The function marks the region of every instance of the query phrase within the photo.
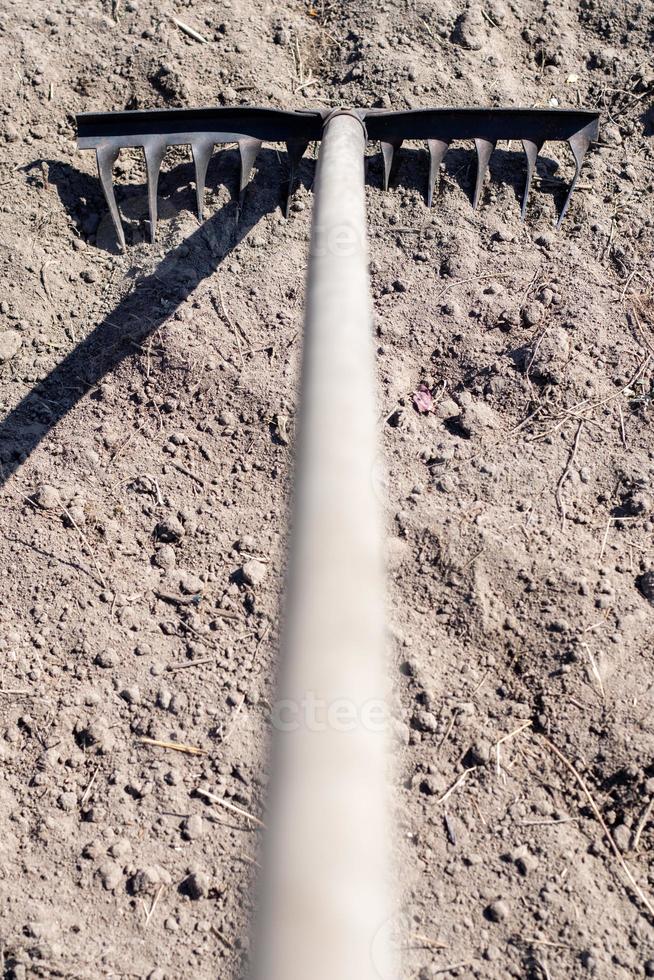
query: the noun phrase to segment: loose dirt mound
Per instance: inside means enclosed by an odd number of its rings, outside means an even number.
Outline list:
[[[397,923],[406,954],[405,977],[633,977],[654,975],[653,924],[619,861],[625,860],[645,896],[654,895],[652,711],[654,463],[650,410],[654,393],[653,16],[650,4],[593,1],[471,5],[392,0],[380,5],[184,1],[170,8],[133,0],[20,4],[4,1],[1,20],[3,120],[0,334],[0,460],[2,464],[0,647],[2,937],[6,977],[228,977],[241,975],[248,955],[248,907],[258,848],[256,823],[202,795],[208,792],[255,816],[261,816],[289,493],[313,161],[306,159],[289,221],[279,213],[286,160],[271,147],[263,150],[239,221],[233,201],[236,151],[217,153],[209,172],[208,220],[199,228],[193,215],[192,171],[185,150],[168,153],[162,174],[159,242],[144,242],[144,167],[138,152],[122,154],[115,173],[130,247],[119,256],[91,156],[75,151],[73,113],[92,109],[199,104],[419,106],[469,104],[599,107],[602,142],[591,151],[562,231],[552,232],[573,162],[561,145],[545,147],[524,227],[518,219],[524,160],[516,145],[497,150],[479,212],[469,207],[475,160],[469,147],[454,147],[446,159],[432,212],[423,203],[425,148],[407,147],[392,191],[382,192],[378,147],[370,147],[368,203],[378,346],[380,425],[388,476],[389,633],[398,692],[396,732],[401,755],[397,794],[406,898]],[[170,21],[171,13],[208,39],[200,44]],[[598,813],[611,833],[615,851],[603,839]],[[202,755],[155,743],[181,743]]]

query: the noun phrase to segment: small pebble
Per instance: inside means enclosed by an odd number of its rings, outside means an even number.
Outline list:
[[[552,246],[554,239],[553,233],[545,231],[536,235],[535,239],[535,243],[540,246],[548,249]]]
[[[631,842],[631,829],[624,824],[620,824],[614,828],[612,833],[613,839],[616,845],[621,852],[625,853],[629,851]]]
[[[491,753],[491,748],[490,743],[482,740],[478,740],[473,743],[469,750],[468,757],[470,760],[470,764],[480,766],[486,765],[489,761]]]
[[[133,685],[121,691],[120,697],[130,705],[139,704],[141,700],[141,695],[139,687],[135,685]]]
[[[177,517],[171,516],[158,524],[155,529],[155,534],[160,541],[168,543],[174,543],[179,541],[185,534],[185,529],[181,522]]]
[[[499,318],[500,322],[504,324],[508,328],[518,326],[520,322],[520,316],[517,309],[507,308],[502,311]]]
[[[15,330],[0,331],[0,364],[4,363],[14,357],[22,345],[22,336]]]
[[[182,592],[187,595],[197,595],[203,592],[204,584],[199,577],[192,573],[184,571],[179,574],[179,585]]]
[[[207,874],[201,871],[194,871],[189,874],[183,885],[185,893],[193,900],[197,900],[205,897],[208,893],[210,885],[209,879]]]
[[[528,326],[534,326],[540,322],[543,316],[544,308],[542,304],[538,302],[532,302],[525,306],[522,311],[522,318],[524,323]]]
[[[133,894],[145,894],[154,892],[157,887],[162,883],[162,878],[159,867],[154,866],[147,866],[137,870],[133,875],[130,881],[130,889]]]
[[[636,584],[640,592],[650,604],[654,605],[654,570],[649,570],[643,574],[636,580]]]
[[[176,557],[175,552],[172,546],[168,544],[163,544],[156,552],[153,559],[153,562],[157,567],[165,569],[172,568],[176,565]]]
[[[253,588],[262,584],[267,574],[267,569],[266,565],[256,559],[251,559],[242,565],[241,572],[244,582]]]
[[[58,490],[54,487],[45,483],[35,493],[33,499],[43,510],[53,510],[60,509],[62,505],[61,497]]]
[[[126,838],[121,838],[109,847],[108,852],[110,856],[122,861],[126,860],[131,856],[132,850],[130,841]]]
[[[157,692],[156,703],[157,707],[167,711],[172,701],[173,694],[166,688],[162,688]]]
[[[228,409],[224,409],[218,416],[218,420],[221,425],[231,428],[235,427],[238,423],[238,419],[235,413]]]
[[[117,666],[119,662],[118,654],[113,650],[107,649],[96,654],[95,663],[102,668],[111,668]]]
[[[123,877],[121,867],[115,862],[109,861],[100,866],[98,872],[101,881],[105,889],[112,890],[116,888],[121,882]]]
[[[69,812],[73,811],[76,807],[77,803],[77,796],[75,792],[68,791],[61,794],[58,799],[58,806],[63,810]]]
[[[441,786],[439,780],[433,775],[429,775],[420,781],[419,789],[421,793],[431,796],[432,795],[438,795],[441,791]]]
[[[201,815],[196,813],[191,815],[183,822],[182,829],[182,835],[185,840],[193,840],[201,837],[204,832],[204,824]]]
[[[506,902],[500,899],[499,899],[487,906],[486,911],[487,918],[494,922],[501,922],[507,919],[509,915],[509,908]]]
[[[525,876],[531,872],[535,871],[538,866],[538,860],[535,855],[534,855],[529,852],[518,857],[515,862],[520,874]]]
[[[597,966],[597,961],[590,950],[585,950],[580,955],[580,960],[583,967],[589,972],[594,973]]]
[[[433,733],[438,730],[438,718],[432,713],[425,710],[420,710],[415,712],[412,718],[411,724],[413,728],[424,732]]]
[[[444,419],[458,417],[461,413],[461,408],[453,399],[446,397],[436,405],[436,413],[437,417]]]

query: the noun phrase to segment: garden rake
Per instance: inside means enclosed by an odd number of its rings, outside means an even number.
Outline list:
[[[260,108],[222,108],[84,114],[78,118],[79,147],[96,150],[100,178],[122,248],[125,242],[112,182],[112,168],[121,147],[142,146],[146,161],[151,238],[156,234],[158,173],[167,146],[189,143],[194,161],[198,214],[202,218],[206,172],[215,143],[237,143],[240,153],[239,200],[243,197],[251,167],[263,141],[287,143],[289,172],[287,207],[301,158],[311,141],[320,141],[308,272],[295,493],[284,635],[275,709],[271,789],[255,962],[258,980],[391,980],[398,972],[387,937],[393,906],[386,733],[389,721],[378,712],[387,700],[385,660],[382,534],[376,483],[378,422],[375,410],[371,307],[365,217],[365,148],[368,140],[381,141],[386,188],[402,140],[426,140],[430,156],[426,200],[430,206],[441,162],[452,141],[474,140],[478,163],[473,205],[479,204],[490,157],[498,141],[521,141],[526,155],[526,178],[522,204],[523,219],[539,152],[546,141],[568,141],[576,164],[573,179],[559,218],[563,219],[587,149],[598,133],[598,114],[583,110],[463,109],[288,111]]]
[[[253,107],[228,107],[222,108],[149,110],[80,114],[77,118],[79,149],[96,149],[99,176],[121,247],[125,249],[125,238],[112,182],[112,168],[122,147],[142,147],[146,162],[151,241],[155,241],[157,218],[157,189],[160,167],[168,146],[190,145],[194,163],[198,218],[203,220],[206,173],[216,144],[237,143],[240,155],[239,199],[241,203],[252,167],[263,141],[287,144],[289,171],[286,214],[294,186],[297,167],[311,141],[326,140],[327,122],[337,114],[345,114],[360,121],[368,140],[381,143],[384,167],[384,187],[387,191],[396,153],[405,140],[426,140],[429,152],[429,172],[426,197],[431,208],[439,168],[452,141],[474,141],[477,154],[477,172],[472,205],[477,209],[491,157],[498,141],[521,142],[526,158],[526,176],[521,211],[523,221],[538,156],[546,141],[567,141],[574,156],[575,172],[557,222],[557,228],[565,217],[587,148],[598,135],[598,113],[585,110],[549,109],[505,109],[449,108],[397,111],[348,109],[288,111]]]

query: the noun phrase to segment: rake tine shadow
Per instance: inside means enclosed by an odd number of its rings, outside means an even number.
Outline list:
[[[202,250],[207,259],[203,278],[210,277],[264,215],[276,209],[279,204],[275,196],[267,195],[265,208],[249,207],[243,211],[231,242],[220,255],[214,257],[206,245],[207,229],[226,221],[226,212],[233,212],[234,202],[230,201],[177,247],[168,253],[153,273],[138,281],[132,290],[43,380],[38,383],[0,423],[0,487],[4,485],[55,427],[105,376],[115,370],[134,350],[132,343],[136,338],[142,342],[172,316],[176,308],[197,288],[197,283],[167,291],[161,269],[194,247]],[[158,319],[143,319],[143,308],[156,309],[163,294],[169,302],[165,315]],[[48,415],[37,428],[34,417],[42,419],[44,414]],[[70,182],[70,176],[61,179]]]

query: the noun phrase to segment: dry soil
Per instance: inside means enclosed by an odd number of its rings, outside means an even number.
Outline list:
[[[236,150],[217,151],[210,169],[206,222],[199,226],[193,212],[193,175],[185,148],[170,151],[163,165],[158,244],[147,244],[143,160],[137,151],[123,153],[114,171],[129,244],[119,255],[91,154],[76,151],[74,113],[97,109],[252,103],[282,107],[480,105],[598,107],[602,125],[562,229],[552,229],[573,167],[565,145],[545,146],[524,226],[518,211],[525,162],[518,145],[498,147],[478,212],[469,204],[476,164],[471,146],[455,145],[445,160],[433,209],[424,204],[425,147],[407,146],[391,190],[382,191],[379,147],[369,146],[368,206],[378,374],[379,432],[388,474],[389,635],[397,693],[398,807],[405,875],[400,924],[408,977],[627,978],[654,975],[654,753],[654,439],[654,257],[654,11],[651,2],[585,0],[336,2],[152,0],[4,0],[0,6],[1,92],[0,501],[0,892],[3,977],[226,978],[241,976],[247,965],[250,897],[258,846],[257,826],[201,796],[203,789],[259,817],[265,809],[266,759],[288,515],[314,153],[307,154],[288,221],[280,212],[287,158],[272,145],[261,151],[240,217],[234,200]],[[146,740],[184,743],[204,754],[184,754]],[[206,38],[201,44],[173,23],[173,15]]]

